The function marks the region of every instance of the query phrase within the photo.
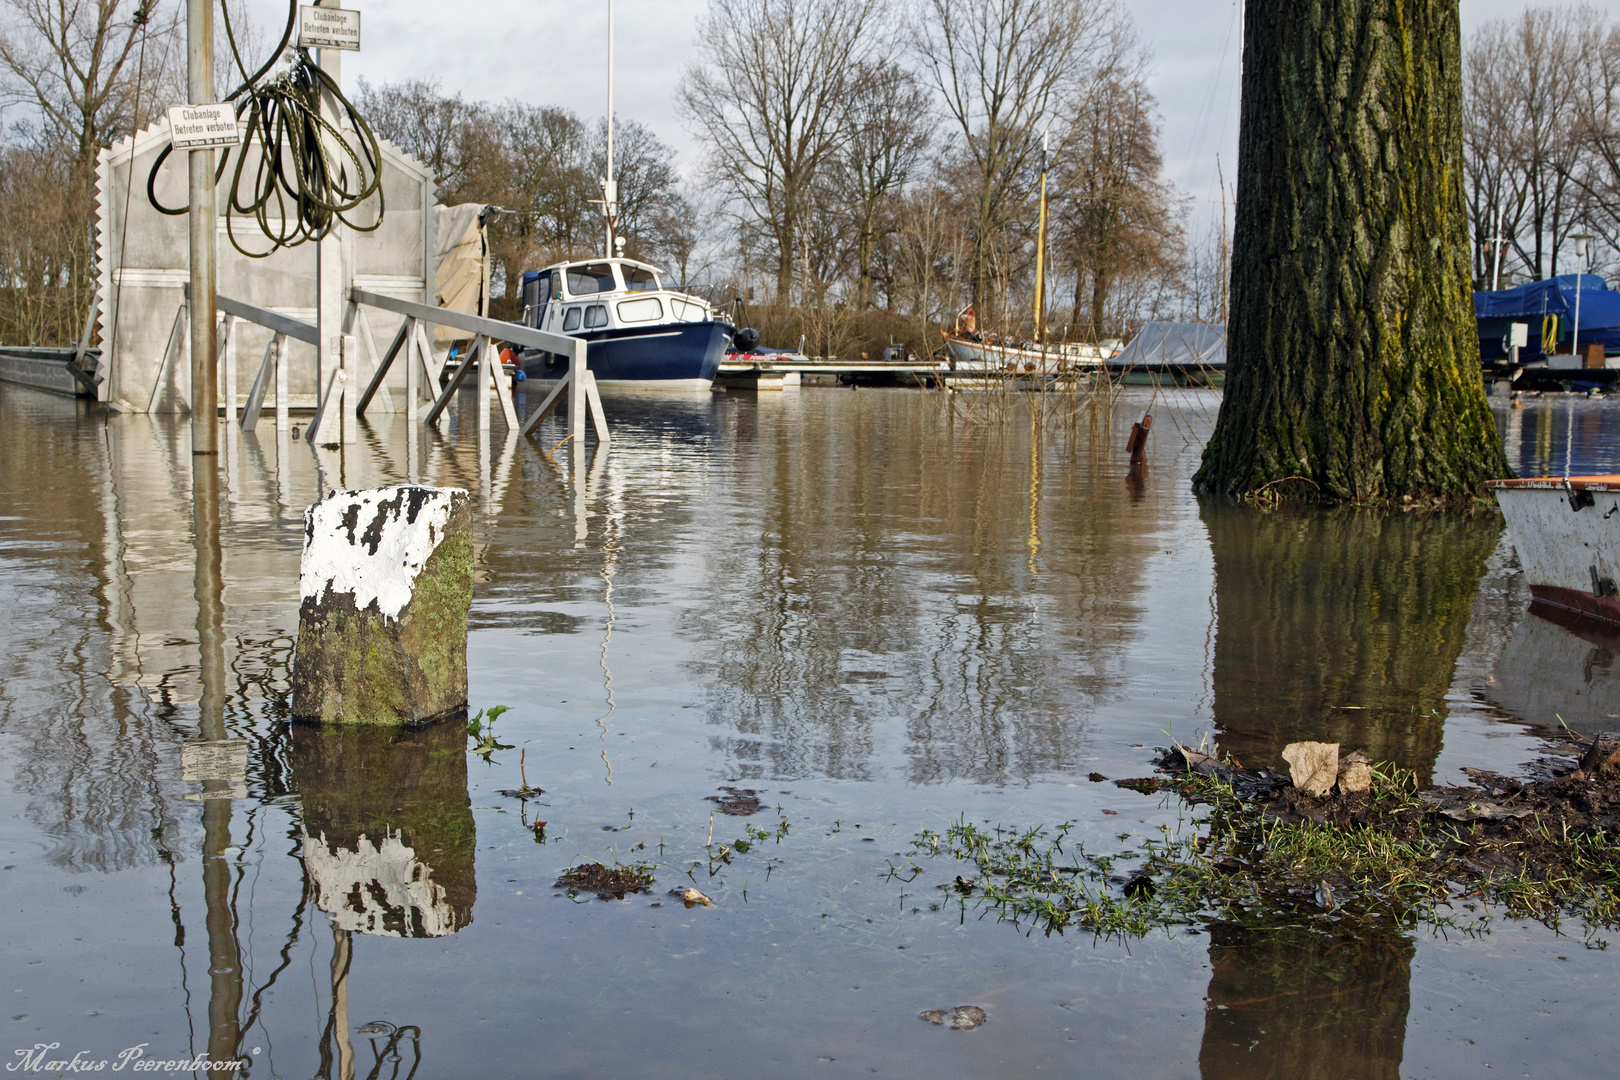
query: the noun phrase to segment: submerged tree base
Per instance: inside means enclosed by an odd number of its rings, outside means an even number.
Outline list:
[[[966,904],[974,901],[1003,918],[1051,933],[1076,925],[1103,935],[1140,936],[1158,928],[1216,921],[1246,927],[1313,929],[1337,935],[1428,925],[1471,932],[1487,929],[1494,909],[1556,928],[1566,916],[1584,923],[1589,944],[1598,928],[1620,928],[1620,743],[1573,742],[1585,766],[1542,763],[1533,778],[1516,779],[1470,770],[1477,786],[1420,790],[1412,774],[1388,765],[1374,765],[1371,790],[1311,797],[1285,777],[1175,748],[1165,753],[1158,776],[1116,782],[1146,794],[1167,792],[1206,810],[1185,833],[1161,827],[1161,837],[1113,855],[1092,855],[1067,837],[1074,825],[984,831],[962,819],[940,835],[926,830],[916,838],[914,854],[952,856],[975,865],[978,875],[939,886]]]

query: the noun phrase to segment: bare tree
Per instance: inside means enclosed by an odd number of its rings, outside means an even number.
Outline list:
[[[1003,231],[1026,206],[1031,167],[1040,152],[1041,130],[1051,124],[1059,129],[1079,96],[1085,76],[1109,42],[1109,30],[1121,19],[1111,0],[922,0],[913,29],[914,46],[925,73],[939,93],[961,141],[960,149],[972,166],[972,259],[968,277],[982,324],[993,324],[1000,318],[998,278],[1007,279],[1005,263],[998,267],[997,252],[1007,248]]]
[[[918,333],[926,351],[939,347],[937,332],[941,324],[950,325],[963,302],[962,271],[968,260],[966,209],[949,174],[938,174],[915,186],[904,195],[898,209],[892,259],[895,273],[894,299],[918,324]]]
[[[445,96],[440,92],[438,80],[415,79],[373,86],[362,78],[357,86],[356,104],[375,132],[424,162],[434,175],[438,197],[448,202],[460,201],[466,187],[487,160],[494,142],[489,111],[483,104],[465,102],[460,94]]]
[[[1620,24],[1597,27],[1590,38],[1591,48],[1585,67],[1586,76],[1577,95],[1578,136],[1584,149],[1583,166],[1577,178],[1592,202],[1590,220],[1593,231],[1601,234],[1610,253],[1620,253]]]
[[[1053,249],[1075,276],[1073,324],[1089,341],[1124,330],[1109,316],[1111,296],[1120,285],[1174,281],[1186,247],[1174,211],[1172,190],[1159,179],[1162,166],[1156,105],[1142,75],[1143,64],[1125,64],[1112,76],[1098,79],[1064,140],[1067,150],[1056,170],[1057,190],[1052,217]]]
[[[899,193],[914,174],[931,142],[929,96],[913,75],[892,62],[882,61],[861,72],[852,84],[843,145],[830,159],[825,175],[830,201],[843,221],[845,238],[849,245],[855,283],[854,307],[862,312],[871,305],[878,261],[885,241],[895,228],[894,214]]]
[[[176,12],[161,12],[155,0],[0,0],[11,24],[0,36],[0,92],[6,105],[22,105],[37,115],[39,137],[69,154],[78,170],[92,167],[99,149],[130,132],[170,101],[152,101],[150,92],[141,100],[142,82],[155,81],[156,67],[166,62],[175,37]],[[137,82],[143,46],[148,66],[145,80]]]
[[[710,0],[708,13],[699,23],[699,57],[684,73],[679,92],[679,107],[711,150],[710,169],[740,204],[744,215],[773,243],[777,301],[787,303],[819,172],[838,147],[845,121],[852,74],[866,65],[880,0]]]
[[[673,151],[648,128],[634,120],[615,119],[615,170],[618,187],[619,216],[614,232],[626,238],[626,254],[640,259],[650,252],[654,224],[677,193]],[[589,168],[592,179],[602,176],[606,168],[606,119],[598,119]]]
[[[1577,109],[1581,88],[1590,76],[1589,58],[1601,17],[1592,7],[1528,8],[1515,19],[1494,21],[1481,26],[1470,39],[1465,61],[1465,178],[1476,251],[1493,235],[1499,212],[1513,257],[1533,279],[1558,273],[1560,249],[1587,214],[1586,193],[1578,181],[1585,149],[1579,136]],[[1476,281],[1485,275],[1484,257],[1476,256]]]

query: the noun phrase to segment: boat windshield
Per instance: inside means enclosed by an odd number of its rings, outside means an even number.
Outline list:
[[[638,267],[625,265],[621,267],[627,291],[656,291],[660,288],[656,275],[650,270]]]
[[[616,286],[611,264],[607,263],[569,265],[565,270],[568,293],[572,296],[580,296],[602,292],[610,292],[615,290]]]

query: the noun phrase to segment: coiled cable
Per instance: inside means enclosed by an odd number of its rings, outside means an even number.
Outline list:
[[[222,2],[226,37],[244,82],[225,98],[236,103],[236,120],[248,123],[244,144],[239,148],[226,205],[227,234],[236,250],[249,258],[265,258],[277,250],[324,239],[339,223],[358,232],[372,232],[381,225],[385,205],[380,180],[382,155],[376,135],[330,76],[313,62],[306,48],[298,45],[290,69],[261,86],[260,81],[286,49],[298,22],[298,0],[290,0],[288,22],[279,44],[268,61],[250,75],[238,47],[228,9]],[[236,236],[235,215],[251,216],[271,246],[263,251],[248,250]],[[188,213],[188,207],[172,208],[162,205],[154,191],[158,173],[173,149],[171,144],[158,154],[147,181],[147,197],[157,211],[174,217]],[[359,223],[353,215],[374,195],[377,199],[376,217],[368,224]],[[323,116],[322,99],[328,94],[337,105],[336,123]],[[216,185],[229,167],[231,150],[222,153],[215,177]],[[256,162],[250,175],[247,167],[250,158]]]

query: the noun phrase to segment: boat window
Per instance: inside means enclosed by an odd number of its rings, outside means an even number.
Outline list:
[[[701,304],[672,298],[670,302],[671,313],[673,317],[684,321],[703,321],[707,313]]]
[[[656,275],[650,270],[643,268],[625,265],[621,267],[627,291],[656,291],[660,288]]]
[[[566,310],[563,325],[563,332],[570,332],[578,329],[581,321],[582,308],[578,307],[571,307]]]
[[[551,275],[548,271],[537,276],[530,284],[524,298],[526,303],[542,309],[551,298]]]
[[[605,327],[608,323],[607,308],[602,305],[591,305],[586,309],[585,320],[586,329]]]
[[[619,321],[628,323],[657,321],[663,317],[663,309],[658,297],[646,297],[640,299],[620,302],[616,305]]]
[[[573,265],[566,268],[567,290],[571,296],[581,296],[601,292],[614,291],[616,287],[611,263]]]

